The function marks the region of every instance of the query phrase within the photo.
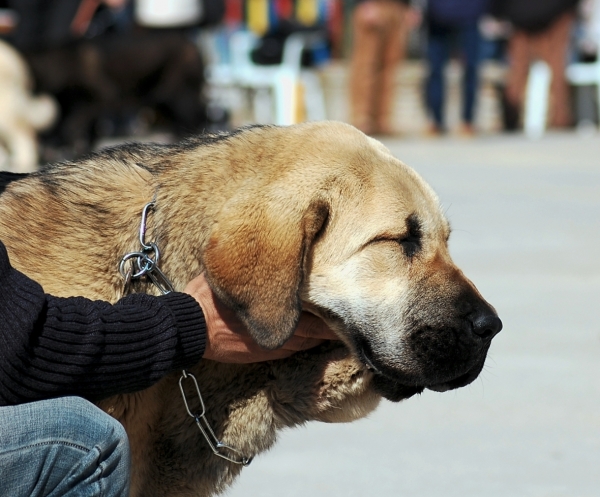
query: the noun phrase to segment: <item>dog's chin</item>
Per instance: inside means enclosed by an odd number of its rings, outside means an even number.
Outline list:
[[[401,384],[390,378],[379,373],[375,373],[372,382],[374,390],[388,400],[394,402],[398,402],[409,398],[416,394],[420,394],[425,389],[439,392],[443,392],[463,387],[471,383],[478,375],[480,371],[478,367],[475,371],[470,371],[450,381],[437,384],[430,384],[422,386],[412,386]]]
[[[463,387],[471,383],[477,378],[483,367],[485,359],[485,356],[469,370],[465,373],[446,381],[440,382],[429,382],[425,380],[415,384],[409,385],[400,382],[393,376],[385,373],[378,369],[362,350],[361,357],[362,362],[368,370],[374,374],[372,382],[374,390],[388,400],[394,402],[398,402],[407,399],[416,394],[420,394],[425,389],[439,392],[443,392]]]
[[[443,392],[463,387],[469,384],[477,378],[483,366],[483,361],[468,372],[449,381],[440,383],[426,384],[422,386],[416,385],[407,385],[400,383],[389,377],[379,372],[374,372],[372,383],[374,390],[388,400],[394,402],[398,402],[407,399],[416,394],[420,394],[425,389],[439,392]]]
[[[477,378],[483,367],[484,362],[485,358],[482,361],[466,373],[461,375],[456,378],[446,382],[426,386],[427,389],[438,392],[443,392],[463,387],[471,383]]]
[[[383,375],[376,373],[374,373],[372,384],[374,391],[391,402],[398,402],[409,398],[416,394],[420,394],[424,389],[424,387],[403,385]]]

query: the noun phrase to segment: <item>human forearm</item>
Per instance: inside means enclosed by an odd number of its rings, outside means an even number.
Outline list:
[[[149,386],[171,371],[194,364],[201,359],[205,345],[205,321],[200,307],[190,296],[177,293],[158,298],[145,295],[132,295],[124,298],[117,305],[80,298],[61,299],[46,295],[38,284],[11,268],[4,252],[0,254],[0,405],[13,404],[62,395],[78,395],[95,400],[117,393],[135,391]],[[0,243],[0,252],[5,249]]]

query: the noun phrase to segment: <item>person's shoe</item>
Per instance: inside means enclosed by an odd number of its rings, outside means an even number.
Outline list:
[[[443,134],[443,129],[438,125],[434,123],[430,123],[425,130],[424,135],[427,138],[437,138],[442,136]]]
[[[468,123],[462,123],[458,128],[456,131],[456,135],[459,137],[464,138],[472,138],[476,136],[476,133],[475,129],[472,124]]]

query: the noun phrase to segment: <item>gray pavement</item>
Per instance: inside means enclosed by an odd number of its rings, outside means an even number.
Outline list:
[[[256,459],[226,495],[230,497],[348,497],[372,495],[387,497],[600,497],[600,176],[600,135],[582,137],[575,134],[550,134],[537,142],[518,136],[485,137],[474,140],[391,140],[386,142],[395,155],[419,171],[437,191],[453,227],[450,245],[454,259],[500,313],[505,328],[494,341],[483,373],[471,386],[445,393],[428,392],[397,405],[386,401],[367,419],[344,425],[314,423],[283,433],[274,449]]]

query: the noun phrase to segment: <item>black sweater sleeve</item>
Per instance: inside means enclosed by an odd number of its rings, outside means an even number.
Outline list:
[[[10,266],[5,246],[0,241],[0,405],[11,405],[58,396],[75,395],[94,401],[119,393],[127,393],[147,388],[170,372],[193,365],[200,360],[204,352],[206,340],[206,325],[201,308],[192,296],[182,293],[174,293],[159,297],[137,294],[125,297],[114,305],[101,301],[92,301],[81,297],[59,298],[45,294],[41,286]]]

